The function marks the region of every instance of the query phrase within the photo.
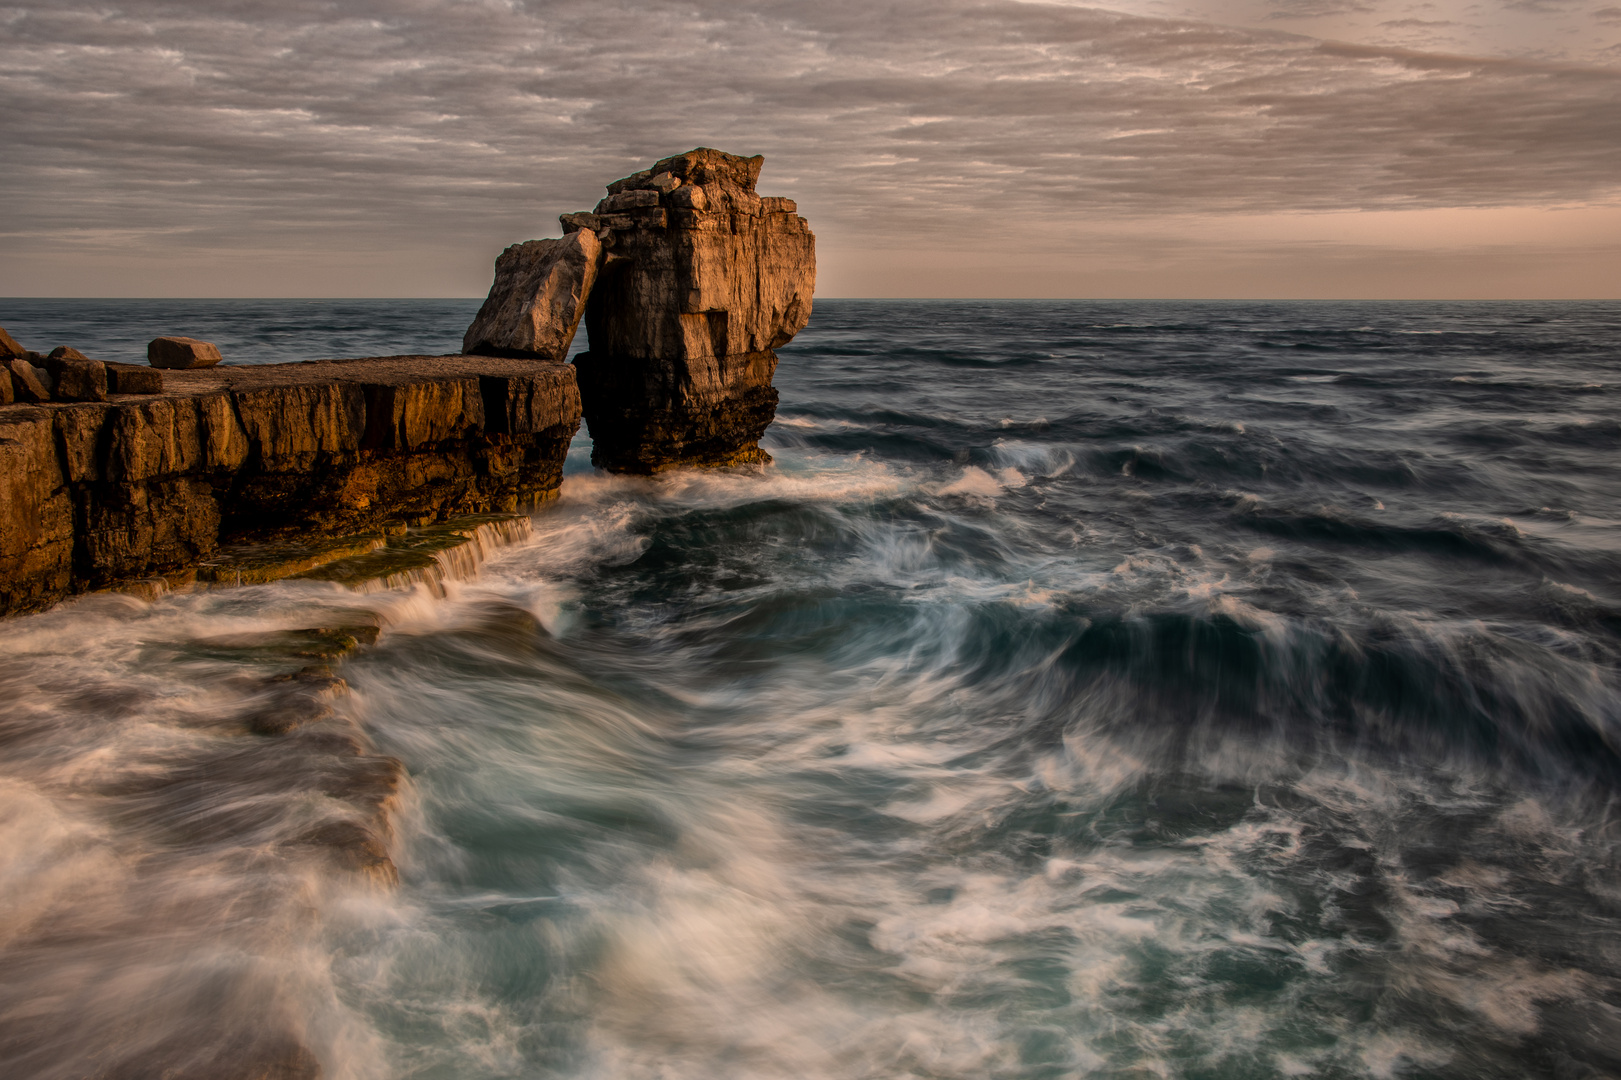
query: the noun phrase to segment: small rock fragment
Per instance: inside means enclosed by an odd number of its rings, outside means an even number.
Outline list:
[[[53,395],[57,400],[75,402],[106,401],[108,392],[108,380],[105,367],[101,362],[93,360],[58,358],[54,352],[47,362],[47,369],[55,380]]]
[[[653,178],[653,173],[651,169],[641,171],[608,184],[607,189],[610,195],[617,195],[624,191],[639,189],[645,186]]]
[[[22,358],[26,357],[26,351],[4,329],[0,326],[0,359]]]
[[[52,397],[41,372],[26,360],[18,359],[5,360],[12,386],[14,401],[28,403],[47,402]]]
[[[107,373],[109,392],[117,394],[140,394],[147,395],[163,393],[164,389],[161,372],[156,368],[110,362],[104,364]]]
[[[577,212],[559,216],[559,221],[565,236],[583,229],[595,232],[601,228],[601,223],[598,215],[588,212]]]
[[[189,369],[210,367],[219,363],[222,358],[219,350],[214,344],[198,339],[181,336],[168,336],[155,339],[148,344],[148,359],[152,367],[164,369]]]
[[[703,188],[696,186],[685,186],[671,192],[669,199],[673,207],[702,211],[707,207],[707,200]]]
[[[659,203],[659,192],[649,189],[635,189],[608,196],[597,205],[594,212],[600,215],[618,213],[642,207],[657,207]]]

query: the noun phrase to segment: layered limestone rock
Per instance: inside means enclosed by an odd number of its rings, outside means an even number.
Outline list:
[[[601,263],[602,248],[596,236],[591,231],[577,231],[561,239],[536,240],[508,247],[496,261],[494,282],[487,298],[464,337],[463,353],[509,357],[528,357],[560,362],[565,360]]]
[[[809,319],[815,275],[814,237],[791,199],[761,197],[754,191],[763,161],[703,148],[669,158],[612,184],[594,211],[563,216],[564,239],[516,245],[502,254],[489,298],[466,336],[466,351],[563,359],[583,305],[591,350],[575,359],[595,464],[616,471],[648,473],[679,465],[728,465],[770,460],[757,443],[774,416],[777,395],[771,384],[777,361],[774,350],[789,341]]]
[[[161,394],[73,404],[57,402],[0,406],[0,613],[34,609],[73,593],[181,570],[211,555],[223,540],[355,532],[393,522],[420,524],[462,515],[519,510],[556,494],[568,445],[579,425],[580,405],[573,371],[568,365],[467,356],[388,358],[163,372]]]
[[[594,462],[611,470],[646,473],[682,464],[723,465],[770,460],[757,443],[774,417],[777,395],[771,384],[777,361],[773,350],[787,343],[809,320],[815,276],[814,236],[791,199],[759,197],[754,189],[763,161],[702,148],[657,162],[652,168],[615,182],[593,215],[569,215],[564,229],[596,228],[605,239],[606,259],[585,311],[591,350],[576,360],[585,415],[594,443]]]

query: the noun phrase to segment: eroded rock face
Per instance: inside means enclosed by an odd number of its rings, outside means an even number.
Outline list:
[[[791,199],[760,197],[754,189],[763,161],[702,148],[657,162],[652,168],[615,182],[593,213],[564,216],[564,230],[596,229],[608,254],[585,310],[591,349],[576,360],[585,415],[594,443],[593,462],[616,471],[647,473],[683,464],[724,465],[770,460],[756,444],[775,414],[774,349],[786,343],[809,321],[815,277],[814,237]]]
[[[69,594],[196,566],[225,541],[294,534],[317,536],[360,532],[388,519],[416,525],[467,514],[515,511],[542,501],[559,490],[563,460],[581,417],[574,371],[564,364],[470,356],[412,357],[164,371],[159,394],[86,402],[0,405],[0,613],[36,609]]]
[[[529,357],[558,362],[565,360],[597,274],[602,254],[601,244],[592,231],[576,231],[560,239],[534,240],[507,248],[497,259],[494,282],[487,298],[464,337],[463,353],[515,357]]]

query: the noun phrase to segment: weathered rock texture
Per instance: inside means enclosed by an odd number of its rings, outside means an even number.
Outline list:
[[[815,273],[814,237],[791,199],[760,197],[754,189],[763,161],[700,148],[615,182],[593,212],[563,215],[564,241],[536,241],[508,249],[501,258],[489,299],[468,333],[466,350],[563,358],[583,300],[591,350],[574,360],[596,464],[615,471],[649,473],[680,465],[729,465],[770,460],[757,443],[774,416],[778,396],[771,385],[778,349],[804,326],[810,315]],[[589,262],[590,237],[601,242],[596,266]]]
[[[577,231],[561,239],[536,240],[508,247],[496,261],[494,283],[483,306],[464,336],[463,353],[515,357],[530,357],[560,362],[567,359],[568,351],[598,272],[602,251],[600,242],[591,231]]]
[[[11,359],[2,362],[9,375],[15,402],[41,402],[50,400],[50,387],[46,384],[47,373],[25,359]]]
[[[101,362],[85,358],[75,350],[65,350],[77,354],[71,358],[64,358],[54,353],[46,362],[46,368],[53,380],[52,396],[55,400],[79,402],[90,401],[106,401],[108,394],[108,377],[105,367]]]
[[[162,372],[163,393],[140,397],[114,395],[104,402],[0,405],[0,613],[34,609],[73,593],[178,570],[209,556],[223,540],[358,531],[392,520],[418,525],[462,514],[518,510],[555,494],[569,442],[579,425],[580,407],[574,372],[568,365],[465,356],[387,358]]]
[[[815,275],[814,236],[790,199],[758,197],[754,187],[764,160],[700,149],[658,162],[650,169],[615,182],[595,211],[596,227],[606,238],[607,257],[586,309],[591,351],[575,360],[596,463],[616,471],[651,472],[682,464],[719,465],[770,460],[756,444],[774,417],[777,395],[771,383],[777,361],[773,350],[790,341],[810,317]],[[588,227],[581,215],[571,215],[564,227]]]
[[[222,356],[214,344],[198,339],[181,336],[168,336],[155,339],[148,344],[148,359],[151,366],[163,369],[188,369],[210,367],[221,362]]]

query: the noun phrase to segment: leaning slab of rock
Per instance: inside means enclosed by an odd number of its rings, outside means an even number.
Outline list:
[[[50,401],[51,395],[44,372],[34,367],[29,361],[21,359],[11,359],[4,361],[12,387],[14,400],[18,402],[33,403]]]
[[[82,358],[74,359],[58,357],[54,352],[46,365],[54,380],[53,396],[59,401],[78,402],[106,401],[108,394],[108,378],[105,366],[101,362]]]
[[[792,199],[759,197],[754,188],[764,160],[702,148],[664,160],[608,186],[609,195],[590,214],[567,215],[562,224],[584,231],[593,217],[609,253],[585,311],[591,350],[575,360],[585,415],[594,443],[593,462],[610,470],[647,473],[679,465],[723,465],[770,461],[757,442],[773,418],[778,397],[771,383],[777,360],[773,350],[787,343],[809,320],[815,276],[814,237]]]
[[[25,358],[28,353],[4,329],[0,327],[0,359]]]
[[[219,350],[214,344],[194,338],[181,336],[170,336],[156,338],[148,344],[148,360],[152,367],[166,369],[188,369],[210,367],[219,363],[222,358]]]
[[[602,248],[594,232],[581,230],[559,239],[534,240],[507,248],[497,259],[494,280],[487,298],[464,337],[463,354],[529,357],[559,362],[565,360],[601,263]]]

